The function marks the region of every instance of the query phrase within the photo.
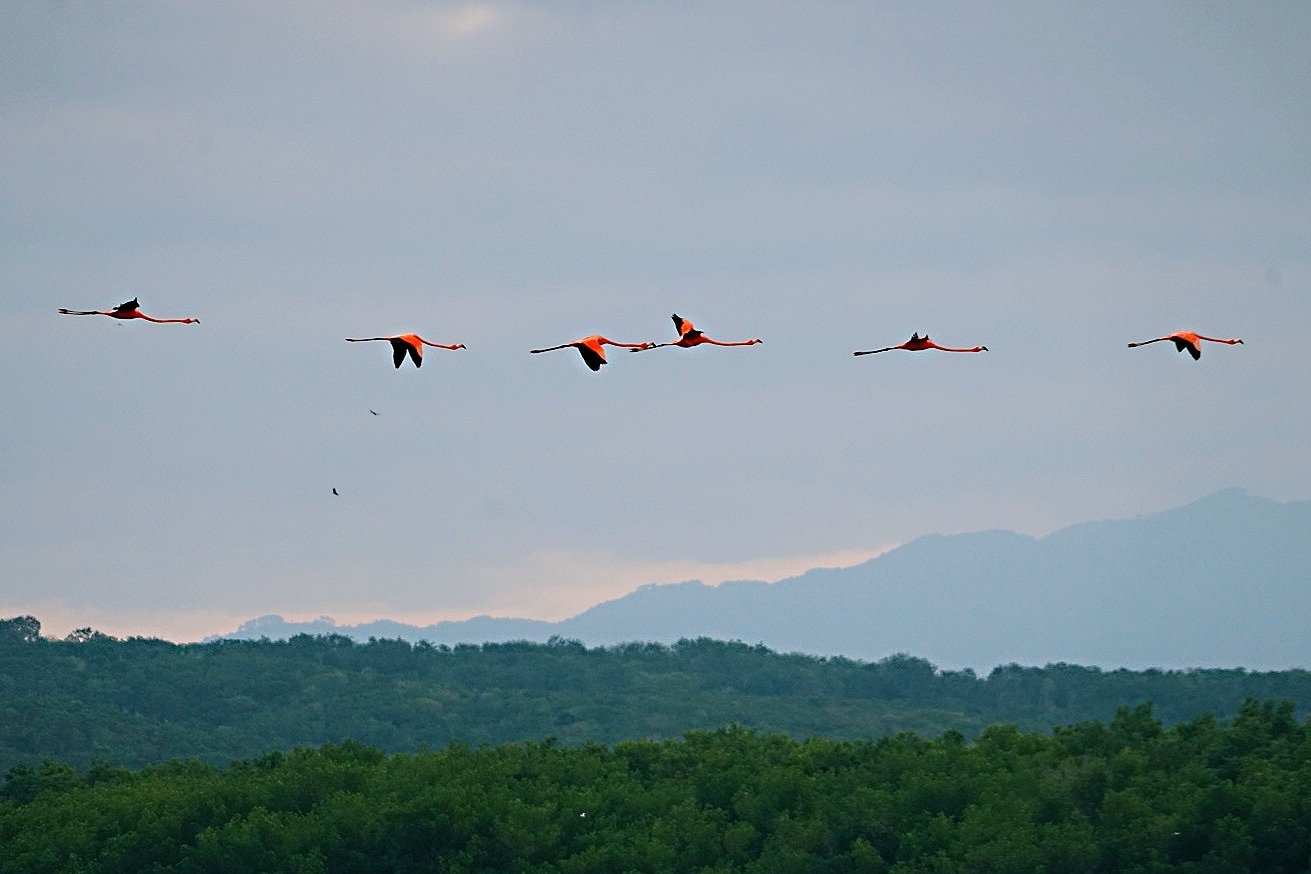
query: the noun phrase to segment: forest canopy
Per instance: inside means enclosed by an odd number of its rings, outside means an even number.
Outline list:
[[[99,765],[81,773],[50,761],[13,769],[0,792],[0,870],[10,874],[185,872],[658,872],[1170,872],[1305,871],[1311,852],[1311,727],[1296,720],[1290,703],[1248,701],[1229,726],[1203,716],[1165,728],[1148,705],[1120,709],[1108,724],[1091,720],[1041,735],[993,725],[971,743],[955,730],[929,741],[908,732],[876,740],[797,739],[735,727],[688,732],[682,740],[563,746],[548,741],[391,754],[354,742],[264,755],[221,769],[198,762],[173,762],[134,772]]]
[[[733,723],[767,733],[782,732],[795,737],[878,738],[909,730],[930,738],[952,729],[971,739],[993,723],[1010,723],[1032,732],[1091,719],[1109,720],[1119,705],[1150,702],[1167,726],[1206,713],[1231,719],[1246,698],[1290,699],[1298,716],[1311,707],[1311,674],[1301,670],[1261,673],[1234,670],[1110,671],[1064,664],[1041,667],[999,666],[983,677],[968,671],[940,671],[923,659],[898,654],[874,663],[776,653],[763,647],[704,639],[590,649],[570,640],[447,647],[379,639],[361,645],[339,636],[184,644],[141,638],[121,640],[85,628],[60,641],[43,638],[35,618],[0,619],[0,774],[17,764],[36,765],[46,756],[83,770],[96,761],[133,768],[188,757],[219,766],[272,751],[354,740],[391,752],[443,747],[453,741],[475,745],[555,738],[564,745],[672,738]]]

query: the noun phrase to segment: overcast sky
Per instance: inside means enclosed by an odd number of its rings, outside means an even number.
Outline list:
[[[850,564],[918,535],[1000,527],[1038,535],[1075,521],[1157,511],[1232,485],[1279,500],[1311,498],[1311,164],[1311,4],[1051,4],[219,2],[171,0],[0,3],[0,615],[35,613],[53,634],[89,624],[112,633],[196,639],[264,613],[425,622],[483,614],[559,619],[648,582],[780,578],[813,566]],[[620,341],[671,339],[675,311],[718,339],[764,338],[759,347],[611,351],[611,364],[594,375],[572,350],[532,357],[526,350],[599,332]],[[342,338],[408,332],[468,350],[428,350],[423,368],[393,370],[386,344],[345,344]],[[58,316],[56,308],[103,309],[135,297],[156,317],[200,316],[201,325],[160,325]],[[1130,350],[1124,345],[1181,329],[1246,340],[1245,346],[1208,346],[1199,363],[1163,344]],[[850,353],[904,341],[913,330],[988,354]]]

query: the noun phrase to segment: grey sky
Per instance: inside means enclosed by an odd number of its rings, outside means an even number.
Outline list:
[[[1281,500],[1311,497],[1311,369],[1302,346],[1311,323],[1311,8],[1304,4],[532,4],[143,2],[8,3],[0,6],[0,549],[0,613],[35,612],[47,625],[196,638],[261,613],[432,621],[480,613],[559,618],[649,581],[787,576],[811,565],[853,560],[919,534],[1001,526],[1039,534],[1074,521],[1159,510],[1232,485]],[[611,352],[611,365],[593,375],[572,352],[530,357],[526,350],[597,332],[622,340],[669,339],[675,311],[720,339],[765,338],[756,348]],[[407,331],[470,347],[394,372],[386,347],[344,344],[343,337]],[[201,326],[162,326],[56,316],[56,307],[104,308],[137,296],[151,315],[201,317]],[[1244,347],[1208,347],[1197,364],[1162,345],[1128,351],[1124,344],[1182,328],[1246,339]],[[988,355],[893,354],[854,360],[850,351],[903,341],[915,329],[953,345],[988,344]]]

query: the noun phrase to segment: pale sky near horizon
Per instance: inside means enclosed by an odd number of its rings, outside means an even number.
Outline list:
[[[32,612],[55,634],[88,624],[113,633],[197,639],[261,614],[425,622],[481,614],[559,619],[650,582],[786,577],[812,566],[850,564],[918,535],[1002,527],[1039,535],[1073,522],[1154,512],[1233,485],[1279,501],[1311,498],[1311,364],[1303,349],[1311,322],[1311,4],[953,4],[254,2],[19,2],[0,5],[0,562],[0,617]],[[613,351],[596,375],[570,350],[532,357],[526,350],[598,332],[622,341],[671,339],[675,311],[718,339],[764,338],[760,347]],[[427,351],[424,368],[393,370],[386,344],[345,344],[342,338],[406,332],[469,349]],[[201,325],[158,325],[56,315],[56,308],[105,309],[136,296],[152,316],[200,316]],[[1162,344],[1130,350],[1124,344],[1181,329],[1246,340],[1245,346],[1208,346],[1198,363]],[[897,353],[853,359],[851,351],[902,342],[913,330],[988,354]]]

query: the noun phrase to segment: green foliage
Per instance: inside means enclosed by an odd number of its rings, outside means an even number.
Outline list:
[[[84,769],[96,761],[139,767],[171,758],[194,758],[216,765],[274,750],[353,739],[391,751],[439,748],[455,740],[478,745],[554,737],[564,744],[670,738],[731,723],[801,737],[874,738],[909,730],[930,737],[952,730],[970,738],[997,721],[1036,731],[1090,719],[1110,720],[1119,705],[1151,701],[1167,725],[1210,711],[1223,719],[1234,717],[1246,697],[1292,699],[1295,708],[1279,719],[1291,722],[1311,704],[1311,674],[1301,671],[1256,674],[1241,670],[1112,672],[1061,664],[1041,668],[999,667],[983,679],[968,671],[938,671],[925,660],[899,654],[875,663],[774,653],[760,646],[702,640],[589,649],[573,641],[440,647],[382,639],[359,645],[342,636],[299,636],[287,641],[229,641],[182,645],[141,638],[121,640],[84,628],[59,641],[42,638],[35,618],[0,620],[0,774],[19,764],[35,768],[47,757]],[[1142,729],[1131,711],[1088,737],[1071,735],[1061,742],[1112,745]]]
[[[1108,725],[1090,720],[1042,735],[994,725],[971,743],[955,731],[930,741],[907,732],[876,740],[797,739],[735,727],[689,732],[683,740],[566,746],[546,741],[390,755],[358,743],[331,744],[238,761],[225,771],[197,762],[172,762],[129,773],[98,765],[82,774],[52,762],[13,769],[0,798],[0,868],[5,874],[131,872],[578,872],[1017,872],[1305,872],[1311,853],[1311,726],[1294,720],[1287,703],[1247,701],[1229,726],[1207,716],[1165,728],[1148,706],[1121,709]]]

